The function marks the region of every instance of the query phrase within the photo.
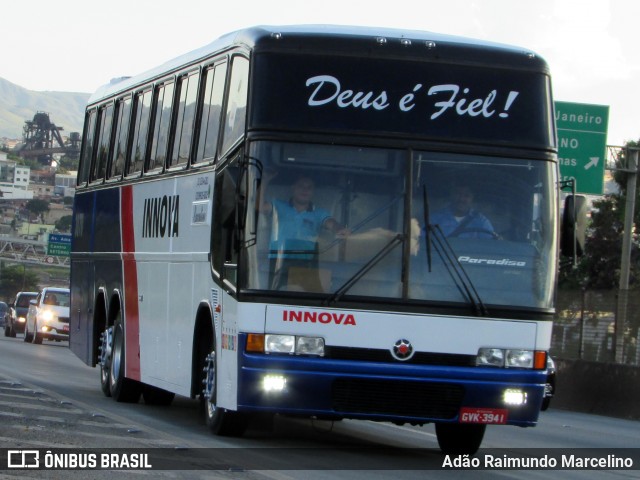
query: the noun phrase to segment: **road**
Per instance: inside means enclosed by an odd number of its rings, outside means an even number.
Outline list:
[[[120,404],[104,396],[99,387],[98,370],[86,366],[69,351],[67,342],[45,342],[41,345],[25,344],[19,336],[15,338],[0,337],[0,449],[33,448],[124,448],[139,452],[151,448],[170,459],[213,457],[222,459],[214,470],[163,470],[120,472],[117,478],[214,478],[271,479],[284,480],[304,477],[310,479],[347,478],[351,480],[384,478],[413,479],[416,475],[440,478],[548,478],[550,472],[543,470],[438,470],[424,471],[442,466],[444,456],[439,452],[433,426],[418,427],[361,421],[330,422],[277,417],[273,422],[264,422],[252,429],[242,438],[215,437],[209,433],[200,418],[197,401],[178,396],[171,407],[157,407],[140,404]],[[526,449],[540,449],[539,454],[570,449],[604,448],[606,453],[620,454],[622,449],[640,449],[639,422],[555,410],[542,413],[537,428],[489,427],[482,447],[497,455],[519,456]],[[640,470],[572,470],[561,472],[563,478],[640,478]],[[30,471],[31,478],[111,478],[106,471],[39,471]],[[0,478],[14,478],[25,472],[0,470]],[[640,466],[636,452],[636,469]]]

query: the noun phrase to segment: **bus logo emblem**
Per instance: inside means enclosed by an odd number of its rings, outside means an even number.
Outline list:
[[[409,341],[405,339],[399,339],[393,347],[392,352],[393,357],[401,361],[406,361],[413,357],[414,352],[413,347]]]

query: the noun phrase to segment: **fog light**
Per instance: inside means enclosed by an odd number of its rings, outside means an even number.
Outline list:
[[[281,375],[266,375],[263,379],[263,390],[266,392],[279,392],[283,391],[286,385],[286,378]]]
[[[45,333],[49,332],[50,328],[46,326],[42,326],[44,327],[41,327],[41,331]]]
[[[517,406],[526,404],[527,400],[527,395],[524,391],[517,389],[508,389],[504,391],[503,400],[506,405]]]

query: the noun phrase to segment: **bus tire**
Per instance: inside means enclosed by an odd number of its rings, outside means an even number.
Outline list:
[[[149,405],[164,406],[170,406],[175,396],[175,394],[166,390],[156,387],[149,385],[144,385],[142,389],[142,394],[145,404]]]
[[[467,424],[445,423],[436,423],[435,427],[438,443],[442,452],[447,455],[474,455],[478,450],[482,442],[486,428],[485,424]]]
[[[108,327],[101,335],[100,340],[99,353],[100,379],[101,389],[106,397],[111,397],[110,382],[110,376],[112,356],[113,327]]]
[[[201,397],[204,408],[205,420],[208,427],[215,435],[222,436],[242,436],[248,425],[248,421],[246,415],[216,406],[216,387],[217,383],[216,366],[216,355],[214,350],[207,355],[204,363],[203,374],[203,391]]]
[[[121,315],[119,312],[114,323],[113,330],[111,364],[109,370],[109,384],[111,395],[117,402],[132,403],[138,403],[141,393],[141,385],[139,382],[125,378],[125,331],[121,319]]]

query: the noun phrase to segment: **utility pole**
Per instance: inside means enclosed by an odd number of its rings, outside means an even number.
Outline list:
[[[636,147],[626,147],[625,154],[627,162],[627,166],[624,170],[627,174],[626,202],[625,207],[625,216],[619,287],[616,318],[616,332],[615,359],[616,363],[623,363],[624,359],[624,331],[627,319],[628,309],[630,268],[631,247],[633,234],[633,223],[635,208],[635,203],[638,168],[638,159],[640,148]]]

